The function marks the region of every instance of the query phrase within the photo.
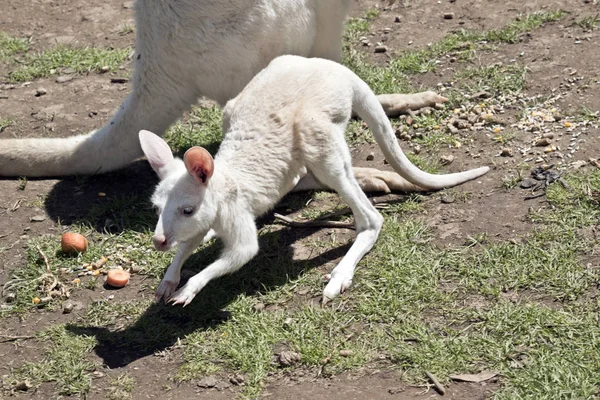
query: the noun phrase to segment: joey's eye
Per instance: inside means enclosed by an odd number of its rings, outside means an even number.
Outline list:
[[[192,207],[186,207],[182,209],[182,213],[187,216],[189,216],[193,214],[194,212],[194,208]]]

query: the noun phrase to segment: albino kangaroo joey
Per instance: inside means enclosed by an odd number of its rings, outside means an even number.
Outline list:
[[[439,189],[459,184],[486,174],[488,167],[443,175],[433,175],[420,170],[410,162],[399,147],[392,127],[379,101],[367,85],[348,69],[332,61],[321,59],[308,59],[297,56],[282,56],[274,60],[250,82],[240,94],[225,105],[223,122],[224,138],[215,159],[203,147],[191,147],[182,159],[174,158],[167,144],[159,137],[147,131],[138,132],[141,146],[149,162],[161,180],[151,200],[160,212],[153,238],[155,248],[163,251],[178,245],[178,251],[156,293],[156,299],[187,305],[209,281],[239,269],[257,254],[258,243],[255,219],[270,210],[287,193],[307,180],[317,181],[324,187],[335,190],[351,208],[354,216],[357,236],[348,252],[334,269],[323,293],[324,303],[337,296],[351,285],[356,265],[375,243],[384,220],[370,202],[358,184],[352,168],[350,152],[345,140],[345,129],[353,110],[367,123],[390,165],[409,182],[424,189]],[[222,240],[224,248],[219,258],[193,277],[177,291],[182,264],[201,243],[215,236]]]
[[[123,167],[142,155],[137,133],[142,129],[148,129],[160,135],[202,96],[215,100],[222,105],[238,94],[255,75],[277,56],[287,54],[324,58],[340,61],[343,25],[353,0],[178,0],[136,0],[134,9],[136,22],[136,40],[130,93],[111,120],[98,130],[90,133],[66,138],[4,139],[0,141],[0,176],[25,176],[36,177],[102,173]],[[378,97],[390,115],[428,105],[402,95],[389,94]],[[360,171],[362,178],[359,182],[365,190],[386,188],[386,178],[395,174],[381,175],[378,170]]]

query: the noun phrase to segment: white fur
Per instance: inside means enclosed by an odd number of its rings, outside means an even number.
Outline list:
[[[135,0],[136,46],[131,92],[113,118],[97,132],[65,138],[29,139],[5,139],[0,142],[0,176],[55,176],[102,173],[123,167],[143,154],[136,134],[142,129],[148,129],[160,135],[190,107],[201,96],[206,96],[223,104],[237,95],[250,80],[275,57],[285,54],[319,57],[340,61],[342,25],[350,8],[351,0],[199,0]],[[405,104],[405,96],[381,97],[386,109],[393,113],[398,113],[397,105]],[[388,191],[395,188],[377,179],[370,180],[368,176],[371,171],[363,171],[366,180],[365,187],[369,185]],[[382,178],[398,179],[392,173]]]
[[[253,258],[258,249],[254,219],[268,211],[309,173],[321,184],[338,192],[351,208],[354,215],[357,234],[356,240],[338,266],[332,271],[331,278],[324,291],[324,301],[335,297],[351,285],[356,265],[375,243],[384,220],[366,197],[355,178],[344,133],[353,109],[370,125],[376,140],[392,166],[403,178],[420,187],[437,188],[455,185],[480,176],[488,171],[487,167],[455,174],[433,175],[423,172],[409,162],[398,145],[392,127],[376,97],[366,84],[348,69],[334,62],[322,59],[308,59],[296,56],[283,56],[274,60],[248,84],[244,90],[224,108],[224,139],[214,161],[214,174],[205,183],[195,178],[194,165],[204,168],[205,162],[191,163],[194,147],[185,154],[185,163],[177,159],[171,160],[171,153],[161,144],[163,140],[146,132],[140,132],[141,148],[150,150],[149,161],[163,176],[152,199],[161,212],[154,239],[158,249],[163,250],[179,244],[179,250],[157,292],[157,300],[163,298],[177,304],[189,304],[197,293],[212,279],[237,270]],[[175,293],[182,264],[212,230],[225,244],[220,258],[193,277]],[[184,210],[194,211],[186,216]]]

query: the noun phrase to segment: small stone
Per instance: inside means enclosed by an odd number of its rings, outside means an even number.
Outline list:
[[[388,388],[388,392],[393,395],[396,394],[400,393],[405,391],[405,389],[400,387],[394,387],[389,389]]]
[[[101,72],[104,73],[108,72],[110,69],[110,67],[108,66],[102,66],[101,68]]]
[[[47,94],[47,89],[43,88],[44,87],[40,87],[36,89],[35,97],[40,97],[46,94]]]
[[[366,158],[367,161],[371,161],[374,160],[374,153],[372,152],[368,154]]]
[[[5,298],[5,302],[8,303],[13,303],[16,298],[16,297],[15,293],[11,292],[10,292],[6,294]]]
[[[377,46],[376,46],[374,50],[375,53],[384,53],[388,51],[388,50],[387,46],[381,45]]]
[[[500,155],[500,156],[505,157],[512,157],[513,155],[512,149],[508,148],[502,148]]]
[[[294,320],[292,319],[294,318],[289,317],[285,319],[283,323],[284,327],[288,327],[292,325]]]
[[[543,134],[542,137],[546,139],[553,139],[554,137],[554,133],[550,132],[547,132]]]
[[[394,20],[395,23],[399,23],[401,22],[401,18],[400,16],[396,16]]]
[[[410,116],[408,116],[405,121],[408,126],[409,124],[409,126],[414,124],[414,119]]]
[[[455,202],[455,198],[453,196],[449,195],[445,195],[440,198],[442,199],[440,199],[443,204],[451,204]]]
[[[134,264],[136,265],[132,265],[129,270],[130,270],[130,273],[135,274],[140,273],[143,269],[140,265]]]
[[[413,148],[413,152],[416,156],[417,155],[421,152],[421,146],[417,144]]]
[[[63,305],[63,311],[62,309],[63,314],[69,314],[73,311],[74,307],[74,305],[72,302],[68,301]]]
[[[452,134],[458,134],[459,132],[459,131],[453,124],[449,123],[448,122],[447,126],[451,133]]]
[[[301,355],[298,353],[290,351],[282,351],[278,356],[278,361],[281,366],[286,367],[290,366],[295,364],[301,360]]]
[[[492,97],[492,94],[486,91],[481,91],[474,93],[471,97],[471,98],[478,99],[487,99]]]
[[[537,185],[537,182],[534,180],[530,178],[527,178],[521,181],[523,182],[520,183],[520,187],[524,189],[528,189],[533,187],[533,186]]]
[[[106,376],[105,375],[103,372],[99,371],[95,371],[93,372],[92,373],[92,377],[95,379],[100,379]]]
[[[203,378],[198,381],[197,386],[203,388],[212,388],[216,386],[218,382],[216,378],[213,376],[209,376]]]
[[[549,146],[544,149],[544,153],[548,153],[555,152],[557,149],[558,148],[554,145],[550,145],[552,146]]]
[[[30,217],[30,221],[33,222],[41,222],[45,220],[46,220],[46,216],[42,214],[38,214],[40,215],[35,215],[32,217]]]
[[[344,349],[339,351],[339,355],[342,357],[348,357],[353,355],[353,351],[348,349]]]
[[[448,12],[443,14],[443,18],[447,20],[453,19],[455,15],[453,12]]]
[[[15,389],[19,391],[26,391],[33,387],[31,383],[27,380],[23,380],[25,381],[18,382],[15,386]]]
[[[229,381],[234,385],[240,386],[244,384],[245,380],[245,378],[244,376],[240,374],[237,374],[230,377]]]
[[[535,142],[535,146],[541,147],[550,145],[551,141],[547,138],[543,137],[541,138],[536,140]]]
[[[74,79],[73,76],[65,75],[63,75],[56,78],[55,82],[60,83],[65,83],[70,81]]]
[[[470,126],[469,122],[463,119],[456,119],[454,125],[460,130],[468,129]]]
[[[387,27],[383,29],[383,33],[386,34],[390,33],[391,32],[391,28]]]
[[[445,155],[440,157],[440,161],[442,164],[443,165],[447,165],[451,164],[454,160],[455,158],[454,156],[450,154],[451,155]]]
[[[261,302],[259,302],[253,306],[254,311],[259,312],[264,310],[265,308],[265,304]]]

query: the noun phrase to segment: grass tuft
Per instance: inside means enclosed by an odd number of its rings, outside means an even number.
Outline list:
[[[9,73],[9,82],[13,83],[27,81],[56,74],[59,69],[68,68],[72,69],[77,73],[100,72],[103,67],[108,67],[108,71],[116,71],[125,61],[131,50],[129,49],[118,49],[96,48],[91,47],[81,48],[59,45],[52,49],[33,54],[27,55],[23,61],[21,66]]]

